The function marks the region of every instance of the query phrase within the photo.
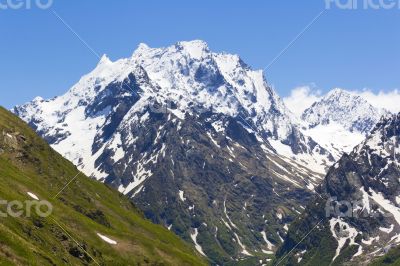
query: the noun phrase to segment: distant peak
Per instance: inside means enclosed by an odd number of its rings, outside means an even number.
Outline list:
[[[353,104],[357,102],[359,104],[365,104],[370,105],[367,100],[358,95],[353,92],[338,88],[335,88],[328,92],[324,98],[323,96],[323,100],[335,100],[333,101],[339,100],[343,100],[348,102],[348,104]]]

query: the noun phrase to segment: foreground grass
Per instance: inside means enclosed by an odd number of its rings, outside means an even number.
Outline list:
[[[26,192],[34,193],[41,200],[49,201],[53,206],[52,214],[47,217],[39,217],[33,211],[31,217],[27,217],[26,213],[19,217],[0,217],[0,265],[204,265],[208,264],[192,248],[162,226],[155,225],[145,219],[139,210],[126,198],[111,188],[79,174],[63,191],[62,189],[78,172],[75,166],[53,150],[22,121],[4,109],[0,108],[0,200],[25,202],[32,200]],[[111,245],[100,238],[98,233],[117,241],[117,245]],[[0,211],[6,213],[6,204],[0,204]]]

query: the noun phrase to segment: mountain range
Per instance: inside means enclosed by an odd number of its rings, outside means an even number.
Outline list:
[[[198,252],[215,264],[223,265],[243,263],[249,265],[272,262],[275,252],[282,256],[291,247],[289,226],[301,214],[314,210],[306,207],[312,198],[327,194],[320,185],[327,180],[332,172],[354,147],[376,131],[382,117],[391,117],[388,111],[374,107],[361,97],[341,89],[335,89],[307,108],[300,117],[293,114],[266,80],[262,71],[252,69],[237,55],[212,52],[204,41],[180,42],[165,48],[151,48],[141,43],[131,56],[114,62],[104,55],[93,71],[84,76],[64,95],[47,100],[38,97],[26,104],[13,108],[13,112],[25,121],[56,150],[88,176],[113,187],[133,201],[149,220],[163,225],[194,246]]]

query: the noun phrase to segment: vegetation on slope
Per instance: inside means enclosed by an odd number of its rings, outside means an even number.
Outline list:
[[[1,214],[0,221],[0,265],[7,265],[200,265],[208,264],[192,248],[162,226],[155,225],[144,219],[140,211],[126,198],[111,188],[88,178],[81,174],[77,175],[78,171],[76,167],[59,155],[40,138],[22,121],[4,109],[0,108],[0,197],[1,201],[0,208]],[[50,216],[40,217],[34,210],[28,216],[26,205],[33,200],[27,192],[35,194],[39,199],[50,202],[53,207]],[[8,213],[6,202],[17,201],[23,204],[23,214],[16,217],[2,214]],[[100,238],[99,233],[117,242],[117,244],[110,244]],[[14,209],[22,206],[13,206]]]

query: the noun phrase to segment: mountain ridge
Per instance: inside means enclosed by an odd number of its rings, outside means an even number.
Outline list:
[[[102,59],[95,69],[89,74],[84,76],[70,91],[69,99],[77,96],[86,101],[97,101],[93,99],[95,94],[102,91],[109,83],[122,83],[121,87],[126,88],[126,93],[138,97],[141,91],[136,91],[134,86],[126,86],[129,82],[129,73],[142,71],[144,75],[151,75],[144,78],[149,86],[144,88],[147,92],[147,105],[160,104],[168,106],[175,105],[169,110],[183,120],[185,112],[198,111],[202,112],[211,109],[215,112],[233,116],[239,115],[259,133],[278,141],[293,150],[287,155],[296,158],[297,154],[309,155],[308,160],[312,161],[312,154],[319,153],[306,146],[314,146],[311,139],[305,136],[293,137],[302,134],[296,122],[292,122],[295,118],[286,107],[275,91],[268,86],[261,71],[253,71],[236,55],[212,53],[205,42],[198,41],[181,42],[166,48],[152,48],[142,45],[133,53],[131,58],[121,59],[114,62]],[[28,115],[29,104],[12,109],[28,123],[40,119],[42,124],[49,120],[60,119],[50,114],[45,114],[42,118],[38,113],[44,109],[52,108],[45,102],[37,101],[30,105],[43,105],[42,108],[31,110]],[[61,106],[67,103],[68,99],[61,103],[56,103]],[[324,151],[320,154],[326,157],[325,160],[330,161],[329,156],[323,155]],[[298,162],[302,163],[303,159],[298,158]],[[78,158],[68,158],[73,161]],[[170,64],[171,60],[176,63]],[[322,172],[321,168],[316,170]]]
[[[294,222],[292,227],[284,244],[278,252],[278,257],[290,263],[296,264],[301,261],[305,263],[319,263],[323,265],[338,264],[353,265],[366,264],[386,254],[390,249],[392,254],[398,250],[400,213],[398,194],[400,186],[398,178],[400,170],[399,165],[399,158],[400,114],[383,117],[372,130],[369,136],[349,154],[345,154],[329,171],[319,190],[323,198],[314,200],[304,214]],[[304,232],[303,228],[310,228],[318,223],[316,229],[310,232],[309,239],[294,247],[300,232]],[[395,263],[398,258],[391,256],[387,264]],[[286,253],[293,247],[295,248],[294,252]],[[299,250],[306,250],[306,252],[299,254]],[[324,242],[325,246],[315,244]]]

